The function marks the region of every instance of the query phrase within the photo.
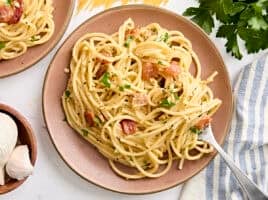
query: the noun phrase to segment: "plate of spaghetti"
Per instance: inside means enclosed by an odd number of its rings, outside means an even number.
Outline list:
[[[0,77],[3,77],[17,73],[26,69],[34,64],[46,55],[58,42],[66,29],[72,14],[74,4],[73,0],[64,1],[46,0],[0,0]]]
[[[216,48],[204,32],[185,18],[163,9],[142,5],[133,5],[114,8],[101,13],[88,20],[74,31],[57,52],[48,69],[43,91],[43,112],[52,142],[67,165],[83,178],[95,184],[110,190],[130,194],[141,194],[161,191],[182,183],[193,176],[206,166],[215,155],[214,151],[211,145],[201,140],[197,137],[210,122],[218,142],[222,144],[229,128],[232,110],[232,94],[228,74],[223,61]]]

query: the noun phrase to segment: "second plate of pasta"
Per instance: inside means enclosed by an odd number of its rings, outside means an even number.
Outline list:
[[[12,0],[10,1],[0,1],[0,13],[7,10],[9,14],[0,18],[0,77],[2,77],[17,73],[33,65],[47,54],[56,44],[60,39],[64,32],[68,24],[71,17],[74,5],[74,1],[72,0],[67,1],[41,0]]]
[[[45,119],[53,142],[62,157],[70,167],[82,177],[94,183],[110,190],[127,193],[146,193],[159,191],[169,188],[186,180],[202,169],[215,154],[209,144],[198,139],[198,135],[207,124],[212,123],[213,129],[218,142],[222,143],[228,129],[232,110],[232,98],[228,75],[222,60],[214,46],[203,32],[189,21],[168,11],[147,6],[123,6],[102,13],[92,18],[79,27],[65,42],[53,60],[47,73],[43,94],[43,102]]]

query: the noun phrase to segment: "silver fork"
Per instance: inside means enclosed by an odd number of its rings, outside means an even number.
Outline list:
[[[199,136],[200,139],[206,141],[212,145],[213,145],[215,149],[216,149],[233,173],[240,184],[241,187],[247,195],[250,200],[268,200],[268,195],[263,193],[259,187],[252,181],[248,178],[248,176],[239,169],[229,155],[226,153],[224,151],[221,147],[216,141],[212,131],[211,126],[208,126]]]

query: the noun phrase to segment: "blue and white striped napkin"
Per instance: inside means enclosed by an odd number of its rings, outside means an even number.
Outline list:
[[[241,73],[234,88],[235,108],[230,132],[225,141],[224,149],[233,159],[240,169],[246,173],[253,181],[259,185],[262,190],[268,193],[268,53],[251,64],[243,68]],[[183,200],[221,200],[230,199],[234,200],[239,199],[247,199],[240,188],[238,183],[219,155],[217,155],[213,161],[208,166],[208,167],[186,183],[182,189],[180,199]]]

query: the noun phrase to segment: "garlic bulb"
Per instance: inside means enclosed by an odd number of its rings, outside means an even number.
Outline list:
[[[29,154],[29,150],[27,145],[19,145],[21,146],[17,146],[12,153],[6,165],[6,171],[9,176],[14,179],[21,180],[27,177],[32,174],[33,170],[33,167],[30,160]]]
[[[4,167],[10,156],[16,144],[18,135],[18,129],[16,124],[12,118],[8,115],[0,112],[0,185],[4,185],[5,183],[5,178]]]

